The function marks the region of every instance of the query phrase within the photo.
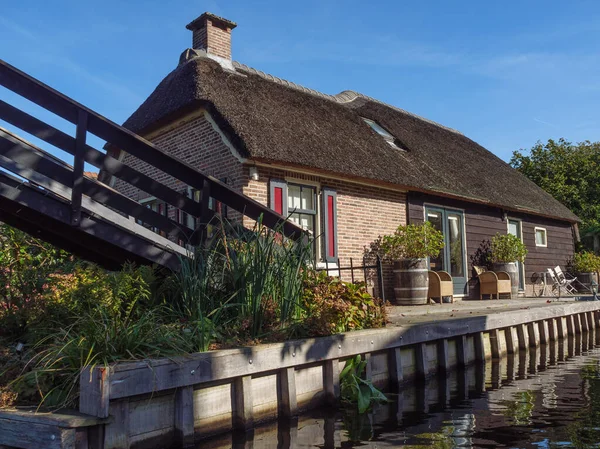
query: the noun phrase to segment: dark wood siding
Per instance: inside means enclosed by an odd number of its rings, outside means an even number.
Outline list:
[[[571,224],[563,221],[549,219],[527,214],[515,213],[508,213],[508,218],[521,220],[522,226],[523,240],[529,251],[525,261],[525,280],[527,284],[539,283],[541,273],[545,272],[547,268],[559,265],[564,269],[568,259],[572,257],[574,250],[574,241]],[[504,211],[498,208],[410,192],[408,196],[408,223],[421,223],[424,219],[424,205],[428,204],[463,210],[465,215],[467,260],[469,272],[472,272],[470,257],[474,253],[484,240],[490,239],[497,233],[506,234],[508,226],[504,216]],[[535,226],[545,228],[547,232],[547,247],[536,247],[535,242]]]

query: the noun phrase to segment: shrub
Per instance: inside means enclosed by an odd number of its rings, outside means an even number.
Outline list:
[[[350,283],[344,282],[337,278],[329,277],[323,272],[306,277],[303,302],[305,310],[305,317],[302,322],[305,332],[309,336],[324,336],[353,330],[384,327],[386,322],[386,312],[384,304],[380,299],[374,298],[368,293],[364,283]]]
[[[498,263],[523,262],[528,252],[527,248],[517,236],[510,234],[496,234],[492,239],[491,245],[492,261]]]
[[[411,224],[399,226],[395,232],[391,235],[382,236],[381,250],[387,260],[395,260],[405,258],[416,258],[437,257],[444,246],[444,237],[442,233],[434,227],[431,223],[427,221],[419,225]]]
[[[593,272],[600,271],[600,257],[596,255],[592,252],[585,251],[583,252],[573,254],[572,260],[568,262],[569,269],[577,273],[588,273]]]

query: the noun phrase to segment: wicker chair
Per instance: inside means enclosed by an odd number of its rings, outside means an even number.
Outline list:
[[[510,295],[510,299],[512,299],[511,286],[511,280],[510,275],[506,272],[501,271],[497,272],[490,271],[486,271],[479,274],[478,276],[480,284],[480,300],[483,299],[483,295],[488,294],[490,295],[490,299],[493,299],[493,295],[496,294],[496,299],[499,299],[499,295],[506,293]]]
[[[451,275],[445,271],[429,271],[429,283],[428,300],[428,304],[431,303],[431,298],[440,298],[440,304],[442,304],[442,298],[445,296],[450,296],[452,304],[454,302],[453,289],[453,283]]]

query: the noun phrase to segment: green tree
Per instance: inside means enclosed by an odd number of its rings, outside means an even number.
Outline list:
[[[600,227],[600,142],[591,142],[587,141],[576,144],[567,141],[561,138],[557,141],[549,140],[545,144],[539,142],[529,150],[523,150],[515,151],[510,161],[510,165],[522,173],[566,206],[582,219],[582,233],[589,229]]]

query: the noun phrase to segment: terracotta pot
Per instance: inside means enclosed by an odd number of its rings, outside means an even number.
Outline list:
[[[427,303],[429,280],[427,261],[426,259],[402,259],[394,262],[394,281],[395,305],[423,305]]]

